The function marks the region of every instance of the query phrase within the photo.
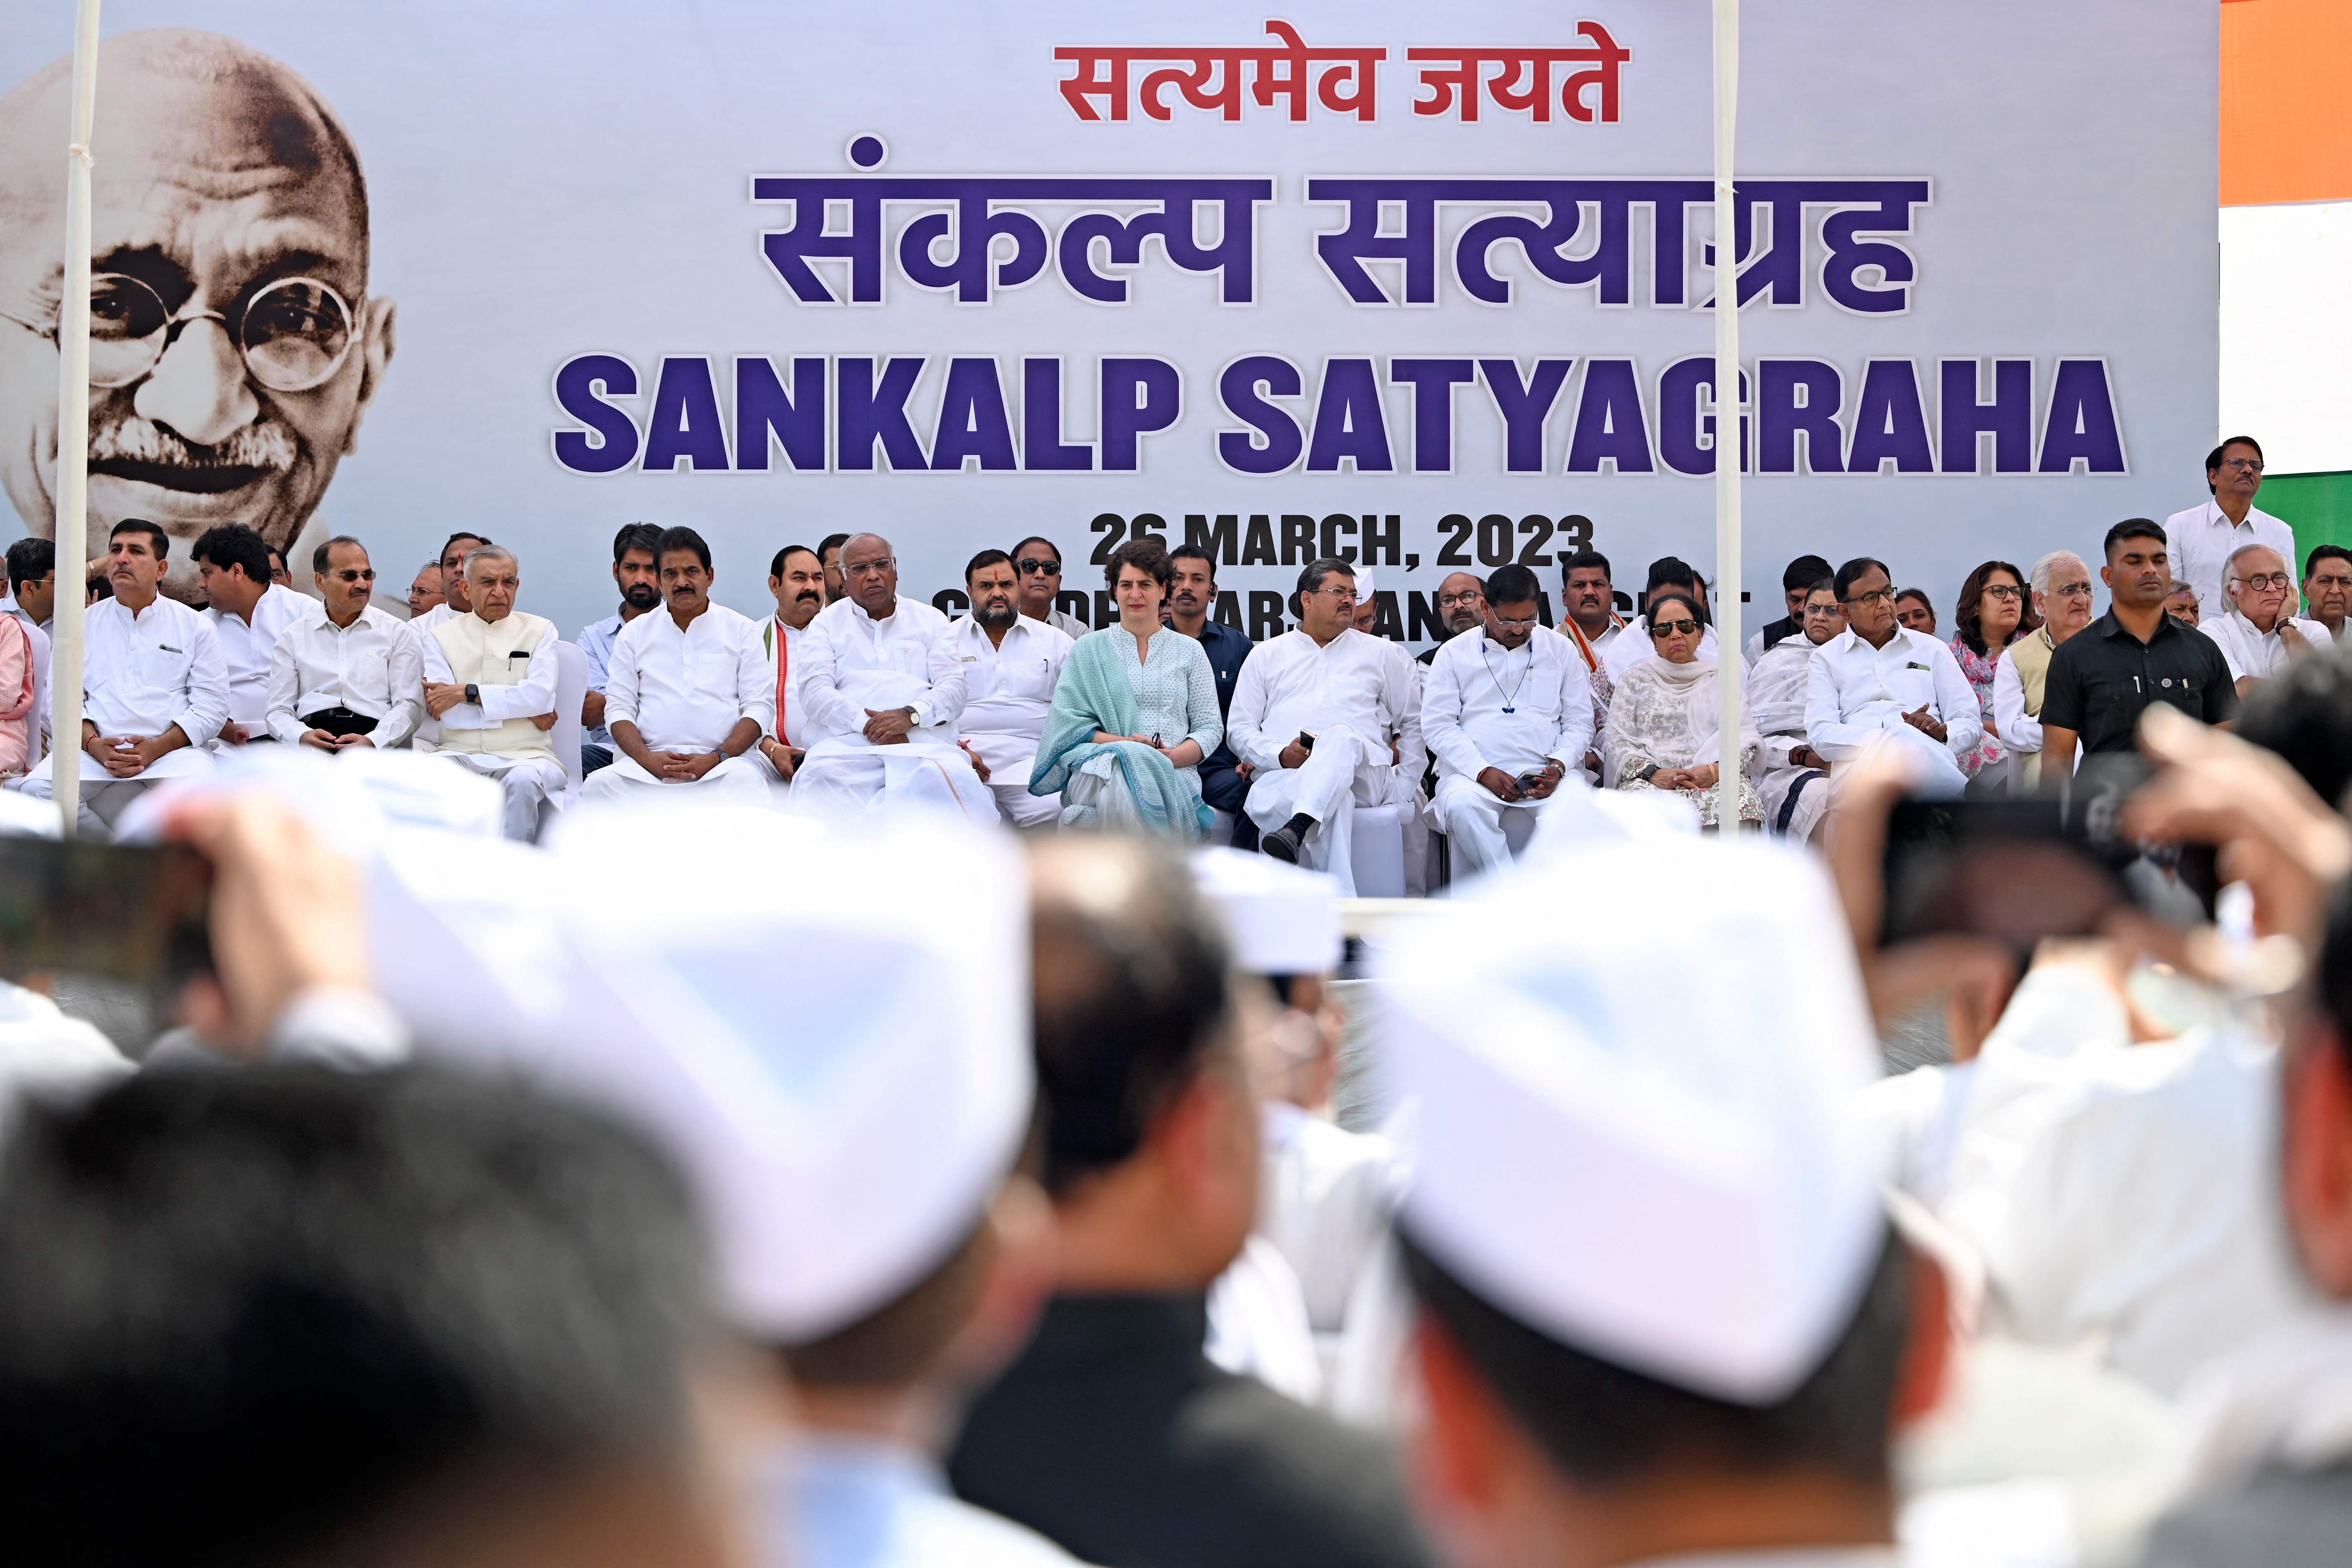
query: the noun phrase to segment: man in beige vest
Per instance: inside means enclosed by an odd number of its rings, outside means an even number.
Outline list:
[[[423,638],[425,708],[439,723],[438,741],[418,740],[416,750],[438,752],[476,772],[499,780],[505,793],[505,830],[508,837],[528,842],[536,837],[542,805],[565,784],[565,773],[548,735],[556,717],[556,630],[551,621],[514,610],[520,565],[512,552],[487,543],[467,553],[462,570],[471,609],[432,625]]]
[[[2046,678],[2054,648],[2090,624],[2094,603],[2092,572],[2078,555],[2056,551],[2036,561],[2029,574],[2033,607],[2043,625],[2010,644],[1996,667],[1993,692],[1993,733],[2021,761],[2023,786],[2030,789],[2038,784],[2043,738],[2040,721]]]

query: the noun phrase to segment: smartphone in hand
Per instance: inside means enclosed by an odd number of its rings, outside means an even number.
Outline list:
[[[158,994],[173,994],[187,979],[212,970],[207,913],[212,876],[211,862],[185,845],[129,846],[27,837],[0,837],[0,974],[12,979],[47,970],[104,976],[145,987]]]

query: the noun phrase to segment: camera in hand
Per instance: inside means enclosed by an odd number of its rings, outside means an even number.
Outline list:
[[[2116,909],[2131,906],[2183,928],[2210,921],[2220,884],[2211,846],[2141,844],[2128,839],[2122,828],[2123,805],[2153,773],[2146,759],[2127,753],[2088,758],[2063,793],[2020,799],[1902,800],[1890,816],[1884,862],[1885,897],[1880,940],[1887,943],[1931,934],[1978,934],[2027,950],[2044,938],[2093,934]]]

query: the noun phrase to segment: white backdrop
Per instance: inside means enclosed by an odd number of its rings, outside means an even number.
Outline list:
[[[1512,554],[1555,550],[1516,519],[1583,517],[1626,587],[1653,556],[1675,552],[1712,573],[1711,482],[1672,467],[1661,379],[1675,362],[1711,353],[1700,205],[1689,209],[1683,300],[1656,302],[1648,216],[1633,224],[1628,302],[1543,279],[1514,244],[1489,253],[1507,305],[1468,298],[1451,259],[1470,222],[1544,209],[1491,200],[1440,208],[1431,304],[1354,302],[1317,251],[1348,213],[1307,193],[1317,179],[1705,178],[1708,165],[1708,8],[1703,0],[1596,0],[1582,13],[1515,0],[1245,6],[1219,3],[795,5],[719,0],[682,6],[428,0],[109,0],[108,35],[168,24],[226,33],[308,77],[349,127],[370,188],[373,295],[397,301],[397,349],[313,525],[362,535],[391,586],[464,525],[520,549],[526,605],[572,629],[610,609],[605,546],[621,522],[692,523],[715,545],[720,600],[756,613],[775,547],[866,527],[896,541],[908,594],[955,584],[970,552],[1039,531],[1062,544],[1073,589],[1098,586],[1092,519],[1232,514],[1237,552],[1263,512],[1276,562],[1222,569],[1226,590],[1288,590],[1281,518],[1394,517],[1403,569],[1377,562],[1381,589],[1433,595],[1450,515],[1512,520]],[[2215,11],[2209,0],[1989,0],[1965,6],[1812,0],[1750,9],[1743,48],[1740,169],[1757,180],[1925,182],[1893,234],[1916,275],[1857,274],[1857,290],[1906,290],[1901,310],[1853,310],[1828,297],[1835,205],[1806,208],[1795,303],[1750,302],[1742,323],[1746,361],[1808,360],[1835,370],[1842,440],[1855,441],[1864,395],[1919,387],[1918,447],[1942,472],[1757,473],[1746,500],[1750,624],[1776,614],[1778,571],[1792,553],[1879,554],[1944,604],[1977,560],[2093,547],[2113,520],[2190,505],[2215,425]],[[894,260],[904,228],[940,204],[889,205],[878,304],[802,302],[761,247],[792,222],[785,203],[753,199],[759,177],[857,177],[847,151],[861,134],[887,144],[875,176],[1213,177],[1265,179],[1246,302],[1220,302],[1234,273],[1184,270],[1150,245],[1118,305],[1079,298],[1055,268],[974,303],[916,284]],[[927,458],[951,358],[994,358],[1013,445],[1032,462],[1023,361],[1061,360],[1062,442],[1092,448],[1087,470],[863,468],[796,468],[780,442],[755,472],[731,447],[736,361],[762,355],[790,387],[794,359],[822,359],[835,416],[844,361],[921,358],[908,425]],[[1055,85],[1078,69],[1057,47],[1264,48],[1277,13],[1312,47],[1382,48],[1372,120],[1315,101],[1302,122],[1244,92],[1237,120],[1167,90],[1168,118],[1145,114],[1133,66],[1128,119],[1084,121]],[[665,358],[710,361],[727,468],[583,473],[559,460],[560,373],[594,354],[627,361],[639,391],[606,399],[635,443],[650,429]],[[1332,361],[1375,390],[1392,468],[1378,472],[1356,408],[1357,462],[1256,475],[1220,458],[1219,436],[1249,429],[1219,395],[1222,373],[1250,355],[1297,364],[1304,393],[1276,402],[1309,427]],[[1555,87],[1546,122],[1485,94],[1476,121],[1412,110],[1429,93],[1412,47],[1572,46],[1587,16],[1622,49],[1616,118],[1571,119]],[[1514,471],[1489,369],[1452,390],[1450,469],[1417,472],[1415,389],[1396,381],[1396,360],[1504,361],[1541,384],[1544,360],[1566,361],[1532,471]],[[1181,384],[1177,416],[1139,438],[1134,469],[1104,472],[1096,419],[1098,360],[1160,361]],[[1947,438],[1942,361],[1983,362],[1981,399],[2010,398],[2021,444]],[[71,7],[44,2],[0,16],[0,87],[18,81],[69,47]],[[1619,468],[1646,456],[1653,472],[1570,471],[1580,409],[1599,419],[1594,377],[1640,400],[1615,405]],[[1072,206],[1013,200],[1053,238],[1083,211],[1143,212],[1106,195]],[[125,100],[100,77],[99,153]],[[2100,409],[2113,409],[2120,472],[2099,438]],[[1904,447],[1901,397],[1882,448]],[[1590,250],[1596,209],[1566,256]],[[17,231],[0,250],[54,244]],[[1396,298],[1397,268],[1367,271]]]

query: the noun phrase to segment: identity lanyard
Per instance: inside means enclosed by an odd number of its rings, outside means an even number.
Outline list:
[[[1516,713],[1516,698],[1533,671],[1535,654],[1532,643],[1526,646],[1529,656],[1528,667],[1521,672],[1517,680],[1507,693],[1504,692],[1499,680],[1494,670],[1488,646],[1493,639],[1481,637],[1481,657],[1490,677],[1503,700],[1502,712],[1507,714]]]

